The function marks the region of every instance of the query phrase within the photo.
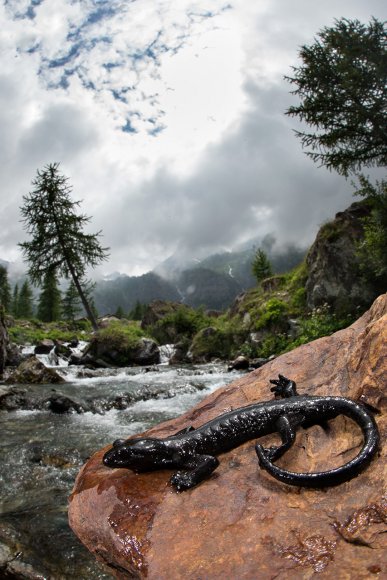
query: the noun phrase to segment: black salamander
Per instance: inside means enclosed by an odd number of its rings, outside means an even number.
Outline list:
[[[352,400],[340,397],[298,395],[295,382],[279,375],[279,380],[270,380],[275,386],[270,389],[276,394],[274,400],[252,404],[226,413],[208,422],[197,428],[189,427],[165,439],[147,438],[136,438],[114,441],[112,449],[106,452],[103,459],[105,465],[112,468],[129,468],[137,472],[165,469],[179,469],[171,478],[172,485],[180,491],[194,487],[213,472],[219,464],[216,456],[236,447],[249,440],[276,432],[280,434],[282,442],[279,446],[265,448],[257,443],[255,447],[260,466],[277,479],[290,485],[318,488],[337,485],[354,478],[368,466],[378,449],[379,443],[379,433],[373,417],[365,407]],[[297,473],[288,471],[274,465],[273,461],[281,457],[294,443],[296,430],[300,426],[306,428],[313,425],[325,423],[339,415],[344,415],[355,421],[362,430],[364,441],[363,446],[357,456],[342,466],[328,471],[307,473]]]

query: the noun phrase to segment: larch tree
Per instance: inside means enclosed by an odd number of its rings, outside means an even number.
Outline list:
[[[31,236],[31,240],[20,244],[26,261],[29,265],[29,276],[34,284],[41,285],[49,269],[55,270],[59,276],[72,280],[76,288],[83,306],[94,330],[98,329],[96,318],[85,290],[87,284],[86,272],[89,267],[93,268],[108,258],[108,248],[102,247],[99,241],[100,232],[93,234],[85,233],[84,229],[91,218],[77,212],[80,201],[73,201],[70,196],[72,189],[68,184],[68,178],[59,173],[59,163],[52,163],[37,171],[37,175],[31,184],[35,187],[27,196],[23,196],[24,203],[21,209],[25,230]]]
[[[297,88],[291,92],[300,99],[300,104],[290,107],[285,113],[290,116],[297,117],[312,130],[295,131],[307,153],[314,161],[345,176],[360,171],[364,167],[385,166],[387,161],[387,125],[386,121],[387,99],[387,32],[386,23],[373,18],[367,25],[358,21],[343,18],[335,21],[334,27],[325,27],[318,34],[313,44],[302,46],[299,53],[302,64],[293,68],[294,76],[284,77]]]

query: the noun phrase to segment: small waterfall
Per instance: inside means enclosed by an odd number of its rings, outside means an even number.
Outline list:
[[[174,354],[176,350],[175,345],[171,344],[164,344],[166,345],[162,345],[159,347],[160,353],[160,364],[164,364],[164,365],[169,363],[169,361]]]

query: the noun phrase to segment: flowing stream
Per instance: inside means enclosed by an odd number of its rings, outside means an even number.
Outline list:
[[[225,365],[206,365],[173,367],[163,364],[147,369],[136,367],[85,372],[79,367],[65,367],[59,360],[59,369],[68,382],[57,385],[0,385],[0,394],[15,391],[23,393],[21,408],[0,411],[1,440],[0,445],[1,472],[0,477],[0,578],[5,570],[13,570],[15,575],[3,576],[8,578],[77,579],[110,578],[77,539],[70,529],[67,520],[67,501],[79,469],[91,454],[118,438],[124,438],[181,414],[217,388],[232,381],[239,375],[235,371],[227,374]],[[77,401],[78,412],[54,413],[45,402],[55,393]]]

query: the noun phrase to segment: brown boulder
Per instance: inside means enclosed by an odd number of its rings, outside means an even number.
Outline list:
[[[253,442],[251,441],[219,457],[221,464],[210,478],[191,490],[179,494],[169,485],[170,471],[137,474],[125,469],[110,469],[102,466],[102,457],[107,447],[96,453],[83,468],[78,476],[70,502],[70,524],[80,539],[118,578],[181,579],[187,580],[236,578],[247,579],[373,578],[387,573],[387,547],[385,529],[387,507],[384,487],[385,451],[358,477],[339,486],[319,490],[291,487],[276,481],[259,468]],[[387,325],[387,294],[377,299],[370,310],[349,328],[300,347],[279,357],[231,384],[218,390],[181,417],[153,428],[147,432],[158,437],[167,436],[189,425],[197,426],[228,410],[270,398],[268,381],[281,373],[297,381],[299,393],[344,396],[363,401],[379,411],[376,417],[383,442],[386,433]],[[358,428],[348,419],[341,417],[331,422],[328,433],[318,425],[299,431],[295,445],[277,464],[294,471],[321,470],[340,465],[356,454],[362,439]],[[266,446],[279,439],[275,436],[259,439]]]

